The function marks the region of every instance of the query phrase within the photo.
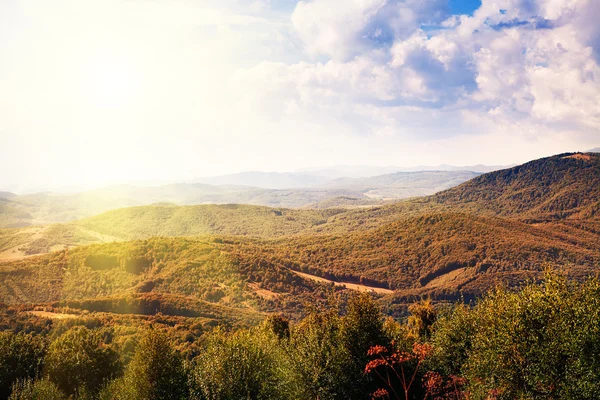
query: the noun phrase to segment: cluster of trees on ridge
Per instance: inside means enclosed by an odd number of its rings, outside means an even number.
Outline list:
[[[353,296],[347,307],[339,308],[333,304],[326,310],[315,310],[297,324],[273,314],[258,326],[230,331],[218,328],[203,337],[196,353],[181,353],[171,335],[173,331],[158,325],[144,329],[132,340],[122,343],[110,325],[90,327],[64,322],[45,334],[0,332],[0,397],[12,399],[247,399],[368,399],[373,397],[397,399],[593,399],[600,391],[600,281],[593,279],[581,284],[549,272],[541,285],[531,284],[518,291],[499,288],[489,293],[473,306],[460,304],[442,309],[425,300],[413,305],[409,318],[400,322],[383,316],[371,298],[365,294]]]

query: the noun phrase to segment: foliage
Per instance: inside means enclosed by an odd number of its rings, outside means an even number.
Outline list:
[[[564,277],[547,273],[544,285],[530,285],[517,293],[501,288],[494,291],[483,299],[471,310],[459,305],[452,315],[439,321],[435,326],[432,340],[437,348],[440,371],[463,376],[469,381],[467,387],[474,399],[493,397],[500,399],[525,398],[554,399],[595,398],[600,389],[600,283],[596,280],[591,280],[582,285],[567,281]]]
[[[61,392],[57,385],[47,379],[36,380],[28,379],[16,381],[13,386],[11,395],[7,398],[10,400],[45,400],[49,399],[56,400],[67,400],[67,396],[65,396],[63,392]]]
[[[372,346],[367,353],[373,359],[366,364],[365,370],[365,374],[375,374],[387,388],[381,388],[374,392],[373,397],[391,397],[395,399],[406,399],[413,398],[411,389],[417,381],[418,374],[422,373],[421,368],[425,360],[430,354],[432,350],[432,346],[426,343],[422,343],[414,342],[411,351],[407,351],[397,347],[394,341],[389,348],[380,345]],[[426,392],[426,396],[431,393]]]
[[[23,333],[14,334],[7,332],[0,332],[0,398],[7,398],[10,393],[11,387],[15,381],[33,378],[39,375],[43,364],[43,360],[45,352],[45,343],[42,338]]]
[[[105,342],[105,332],[98,330],[91,330],[82,326],[77,326],[67,331],[50,344],[45,361],[48,377],[53,382],[65,393],[69,395],[85,390],[93,393],[97,392],[106,381],[115,377],[121,372],[121,366],[117,352]]]
[[[101,399],[130,400],[165,400],[170,399],[174,400],[187,398],[188,393],[186,373],[181,355],[171,345],[171,339],[165,334],[156,329],[151,328],[145,332],[137,346],[134,358],[128,366],[123,377],[114,381],[104,389],[100,395]]]
[[[340,319],[334,311],[326,311],[318,313],[314,312],[309,315],[292,330],[290,338],[284,345],[289,358],[292,377],[291,378],[299,394],[298,398],[318,398],[324,400],[349,398],[352,384],[351,377],[346,373],[348,366],[352,365],[352,359],[348,350],[344,345],[344,339]]]
[[[263,329],[255,329],[228,333],[218,330],[212,334],[208,341],[206,349],[198,358],[192,376],[193,398],[212,400],[239,399],[281,399],[286,388],[285,377],[281,375],[282,364],[281,354],[278,348],[278,338],[268,331]]]
[[[343,345],[347,351],[350,358],[349,364],[346,368],[345,374],[349,376],[350,380],[348,388],[351,398],[356,399],[368,399],[372,391],[374,383],[370,376],[364,374],[363,369],[368,360],[367,352],[372,346],[385,344],[390,341],[385,335],[383,328],[382,313],[367,293],[360,293],[351,297],[348,303],[347,312],[341,322]]]

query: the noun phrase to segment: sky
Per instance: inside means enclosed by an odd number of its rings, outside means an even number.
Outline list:
[[[567,151],[583,151],[600,145],[600,11],[597,0],[247,0],[1,0],[0,5],[0,189],[22,191],[62,187],[96,187],[115,183],[177,181],[249,170],[284,171],[340,165],[507,165]]]

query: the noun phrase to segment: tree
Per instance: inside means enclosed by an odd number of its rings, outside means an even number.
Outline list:
[[[103,334],[98,330],[91,330],[82,326],[77,326],[67,331],[50,344],[46,360],[46,369],[48,376],[62,391],[68,395],[76,394],[82,390],[87,392],[96,393],[105,382],[120,374],[122,369],[117,352],[103,341]]]
[[[38,337],[23,333],[15,334],[8,332],[2,332],[0,335],[0,398],[7,398],[10,394],[13,383],[19,379],[34,378],[39,374],[43,365],[43,359],[45,352],[45,344],[43,340]]]
[[[432,342],[437,346],[432,366],[442,372],[460,375],[466,378],[470,398],[477,399],[495,398],[500,399],[526,398],[549,399],[597,398],[600,391],[600,282],[593,279],[582,285],[567,281],[564,277],[549,273],[542,285],[530,284],[517,293],[501,288],[488,294],[473,308],[458,306],[451,316],[443,318],[433,326]]]
[[[100,399],[145,400],[171,400],[186,399],[188,395],[187,375],[180,354],[170,345],[170,337],[156,329],[150,328],[143,335],[138,344],[132,361],[127,367],[123,377],[113,382],[104,389],[100,395]]]
[[[346,371],[353,366],[352,358],[346,347],[341,326],[341,321],[335,310],[318,313],[314,312],[306,317],[291,333],[290,338],[284,345],[289,358],[293,384],[297,391],[297,398],[307,398],[324,400],[333,399],[345,399],[350,398],[352,381]]]
[[[279,374],[282,366],[279,349],[279,339],[263,326],[262,329],[242,330],[231,334],[218,330],[211,335],[205,350],[199,357],[192,376],[194,398],[212,400],[239,399],[281,399],[285,378]]]
[[[353,295],[349,300],[347,313],[342,320],[342,332],[343,344],[347,351],[350,358],[350,364],[345,372],[350,376],[351,385],[347,388],[351,391],[351,398],[356,399],[364,398],[368,399],[375,388],[371,376],[364,374],[364,367],[369,360],[368,351],[373,346],[386,344],[388,341],[384,334],[383,327],[383,317],[379,309],[369,294],[365,293],[361,293]]]
[[[8,400],[44,400],[48,399],[57,400],[67,400],[67,398],[56,385],[47,379],[38,380],[27,379],[23,380],[20,380],[15,383],[12,388],[12,392]]]

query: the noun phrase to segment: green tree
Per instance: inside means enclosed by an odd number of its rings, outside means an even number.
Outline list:
[[[340,319],[334,309],[330,311],[310,314],[291,332],[290,339],[284,344],[290,363],[290,369],[291,379],[296,392],[294,397],[300,399],[318,399],[322,400],[350,398],[351,392],[350,388],[352,384],[350,376],[347,372],[352,363],[352,358],[346,347]]]
[[[120,374],[122,369],[117,352],[105,343],[102,333],[98,330],[91,330],[82,326],[77,326],[67,331],[50,344],[46,360],[46,369],[48,376],[62,391],[68,395],[76,394],[82,390],[86,392],[96,393],[105,382]]]
[[[350,358],[346,373],[350,379],[348,390],[353,399],[370,398],[376,387],[370,375],[364,374],[364,369],[369,359],[367,352],[372,346],[383,345],[388,342],[383,330],[383,317],[378,307],[368,293],[360,293],[352,296],[349,301],[347,314],[342,319],[342,332],[343,344],[347,351]]]
[[[46,400],[50,399],[55,400],[67,400],[67,398],[57,385],[46,379],[38,380],[27,379],[23,380],[20,380],[15,383],[12,388],[12,392],[8,400]]]
[[[211,335],[205,350],[198,358],[197,363],[192,374],[193,390],[194,398],[212,400],[241,399],[278,399],[283,397],[284,383],[284,377],[280,374],[282,365],[279,349],[279,339],[271,331],[264,329],[243,330],[233,333],[226,333],[218,330]]]
[[[430,337],[432,326],[435,322],[437,318],[437,311],[430,299],[423,299],[420,301],[409,306],[409,311],[411,314],[408,319],[408,325],[416,336],[426,340]]]
[[[589,399],[598,398],[600,391],[600,284],[596,279],[580,285],[555,274],[547,274],[543,285],[528,285],[517,293],[501,288],[488,294],[472,309],[457,307],[451,316],[442,318],[434,326],[432,341],[438,347],[436,352],[437,368],[447,373],[460,374],[467,379],[469,391],[472,399],[485,399],[491,397],[501,399],[528,398],[545,399]]]
[[[187,399],[188,393],[187,376],[181,356],[171,345],[171,340],[167,335],[156,329],[150,328],[142,336],[136,348],[135,354],[131,362],[127,367],[124,376],[110,383],[100,394],[100,399],[145,400],[170,400]]]
[[[43,359],[45,352],[45,344],[43,340],[38,337],[23,333],[15,334],[8,332],[2,332],[0,335],[0,398],[7,398],[11,391],[11,387],[16,380],[36,377],[40,373],[43,363]]]

